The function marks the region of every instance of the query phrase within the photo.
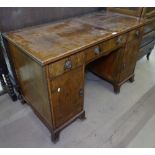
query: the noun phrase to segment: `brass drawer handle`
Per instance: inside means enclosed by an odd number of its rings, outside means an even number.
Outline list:
[[[66,60],[64,65],[64,69],[67,70],[68,70],[72,68],[72,61],[70,60]]]
[[[99,46],[95,47],[94,51],[96,55],[99,55],[101,52],[101,50]]]
[[[122,44],[123,42],[123,38],[122,37],[118,37],[116,42],[118,43],[116,44]]]
[[[139,37],[140,35],[140,33],[138,29],[136,32],[136,36]]]

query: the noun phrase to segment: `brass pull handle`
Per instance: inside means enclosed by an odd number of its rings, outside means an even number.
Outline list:
[[[94,51],[95,53],[95,54],[99,55],[101,52],[100,48],[101,47],[97,46]]]
[[[72,61],[70,60],[66,60],[64,65],[64,69],[67,70],[68,70],[72,68]]]
[[[140,33],[138,29],[136,32],[136,36],[139,37]]]
[[[116,44],[122,44],[123,42],[123,38],[122,37],[118,37],[116,42],[118,43]]]

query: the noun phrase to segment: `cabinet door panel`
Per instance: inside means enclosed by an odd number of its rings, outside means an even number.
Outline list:
[[[141,37],[138,38],[133,40],[127,43],[123,58],[123,63],[122,65],[120,77],[120,81],[122,81],[126,79],[128,77],[134,73],[134,71],[138,55],[139,48],[140,44],[140,41]]]
[[[54,116],[55,127],[57,128],[83,110],[83,97],[84,81],[84,66],[82,66],[78,68],[66,73],[61,76],[56,77],[58,78],[53,79],[51,83],[52,103],[53,108]]]

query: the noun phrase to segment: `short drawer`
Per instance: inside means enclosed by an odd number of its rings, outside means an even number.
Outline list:
[[[122,35],[121,35],[117,37],[110,39],[101,43],[97,45],[87,49],[88,50],[85,50],[86,57],[86,61],[87,63],[90,62],[95,59],[101,56],[109,54],[109,52],[114,50],[115,49],[119,48],[124,45],[125,41],[126,43],[127,36],[128,35],[124,34]]]
[[[89,48],[84,51],[85,55],[85,57],[86,63],[91,61],[92,60],[93,60],[99,57],[101,53],[101,45],[99,44],[95,46]]]
[[[125,42],[126,44],[127,34],[128,33],[124,34],[123,34],[109,40],[102,43],[101,46],[101,50],[104,52],[102,53],[106,52],[105,53],[108,51],[109,51],[119,48],[119,47],[124,45]]]
[[[144,35],[150,32],[155,30],[155,20],[153,20],[153,21],[145,25],[144,26]]]
[[[84,53],[82,52],[75,54],[60,60],[53,63],[49,65],[49,68],[50,78],[53,78],[62,74],[68,71],[78,67],[84,64]]]

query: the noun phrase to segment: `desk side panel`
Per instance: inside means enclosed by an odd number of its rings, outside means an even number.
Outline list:
[[[49,127],[52,127],[51,113],[50,108],[48,93],[47,83],[46,76],[45,68],[41,66],[27,55],[20,50],[14,45],[10,43],[7,43],[7,47],[10,53],[11,57],[13,61],[13,64],[15,68],[15,70],[22,94],[24,98],[32,107],[41,117]]]

